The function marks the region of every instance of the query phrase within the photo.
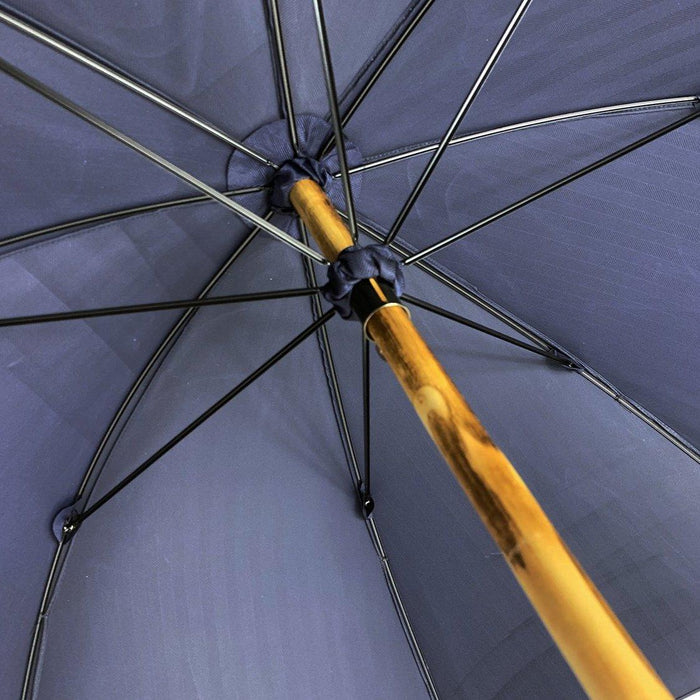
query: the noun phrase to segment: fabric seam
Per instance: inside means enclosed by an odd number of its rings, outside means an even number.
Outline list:
[[[698,102],[698,98],[690,98],[687,102],[683,103],[667,105],[652,105],[622,109],[618,111],[600,114],[582,115],[565,119],[551,123],[535,124],[528,126],[524,126],[512,132],[489,134],[481,138],[490,138],[494,136],[503,136],[514,132],[553,126],[560,124],[596,119],[605,119],[647,112],[659,112],[687,110],[694,104]],[[376,162],[388,157],[399,155],[430,146],[438,147],[438,142],[434,140],[427,140],[374,154],[364,161],[363,165],[372,165]],[[472,135],[469,131],[455,136],[456,139]],[[417,157],[429,155],[426,152],[409,157]],[[469,142],[458,144],[451,144],[447,147],[465,145]],[[384,165],[391,165],[394,163],[388,163]]]

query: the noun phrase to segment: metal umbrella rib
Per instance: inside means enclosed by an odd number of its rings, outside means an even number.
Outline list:
[[[0,327],[11,327],[52,322],[80,320],[110,316],[181,309],[190,309],[208,306],[225,305],[290,298],[317,294],[319,289],[306,287],[304,288],[223,296],[198,299],[191,299],[156,302],[60,312],[4,318],[0,318]]]
[[[616,115],[657,108],[679,108],[696,104],[700,98],[696,96],[684,96],[611,105],[564,113],[516,123],[455,137],[447,144],[449,148],[497,135],[514,132],[536,127],[571,121],[593,116]],[[362,164],[349,169],[349,174],[361,173],[418,156],[434,152],[439,147],[439,141],[427,144],[416,146],[395,154],[371,159]],[[341,173],[334,173],[334,177],[339,177]]]
[[[80,500],[88,491],[88,487],[102,457],[106,454],[109,443],[132,403],[155,369],[168,353],[175,339],[197,312],[197,307],[188,309],[166,335],[139,374],[119,406],[92,457],[78,488],[75,500]],[[40,607],[27,661],[22,692],[22,700],[28,696],[34,674],[36,670],[37,647],[44,629],[44,615],[50,601],[50,596],[61,568],[62,561],[61,556],[64,550],[64,541],[60,540],[58,544],[45,584]],[[203,287],[197,299],[205,299],[207,295],[259,234],[260,229],[255,227]],[[265,215],[266,219],[272,216],[270,212]]]
[[[357,488],[361,480],[357,456],[349,428],[346,410],[340,389],[335,360],[332,351],[327,329],[324,325],[318,332],[322,356],[327,365],[330,391],[337,409],[341,440],[347,455],[349,466],[355,487]],[[316,271],[309,261],[304,259],[305,272],[312,287],[317,287],[317,278]],[[314,316],[319,318],[322,313],[321,301],[319,295],[314,295],[311,300]],[[308,235],[305,225],[301,223],[302,241],[308,242]]]
[[[401,298],[413,305],[493,337],[558,363],[566,367],[578,369],[578,366],[572,358],[556,353],[551,350],[545,350],[533,345],[524,342],[518,339],[490,328],[458,314],[449,311],[441,307],[405,293]]]
[[[592,696],[616,696],[634,686],[636,694],[647,688],[654,697],[671,697],[662,681],[622,625],[586,573],[567,548],[549,519],[510,461],[493,441],[394,296],[383,290],[377,279],[367,279],[366,291],[371,300],[369,304],[351,298],[351,308],[365,324],[366,331],[376,344],[428,432],[504,556],[512,571],[583,687]],[[352,242],[352,238],[318,184],[303,178],[292,187],[290,200],[319,245],[333,262]],[[609,654],[590,653],[591,649],[609,649]]]
[[[447,288],[473,303],[530,340],[544,350],[557,349],[518,320],[466,286],[450,278],[428,260],[423,259],[415,262],[416,267],[427,273],[431,277]],[[700,452],[693,446],[681,439],[664,424],[648,412],[642,409],[619,392],[607,381],[588,367],[583,366],[578,370],[579,374],[647,424],[696,463],[700,464]],[[383,240],[385,235],[365,222],[359,221],[359,229],[375,241],[379,242]],[[407,258],[409,254],[408,250],[395,240],[390,246],[395,252]],[[339,212],[342,218],[346,218],[343,212]]]
[[[145,205],[136,206],[86,217],[35,230],[0,240],[0,248],[6,247],[70,229],[116,220],[133,215],[168,209],[185,205],[212,201],[208,195],[195,195],[195,196],[172,199]],[[263,191],[267,189],[266,187],[250,187],[220,192],[226,197],[247,195]]]
[[[560,188],[565,186],[590,173],[687,124],[700,116],[700,108],[693,112],[614,152],[546,186],[500,210],[436,243],[421,250],[405,258],[404,264],[411,265],[436,252],[458,241],[482,228]]]
[[[86,509],[64,527],[64,532],[70,536],[80,525],[162,457],[240,393],[254,382],[301,343],[331,319],[335,314],[335,310],[331,309],[320,318],[313,322],[249,375],[172,438],[164,445],[105,494]]]
[[[418,10],[397,38],[387,53],[378,63],[358,94],[353,99],[341,119],[341,128],[345,127],[393,59],[433,4],[435,0],[425,0]],[[328,153],[333,143],[334,136],[330,136],[321,149],[322,156]],[[356,172],[356,168],[351,168],[348,173]]]
[[[370,342],[363,334],[362,341],[362,374],[363,416],[363,442],[364,464],[364,475],[361,495],[364,512],[368,514],[372,512],[374,505],[371,495],[371,387]]]
[[[331,56],[322,4],[321,0],[313,0],[317,32],[321,54],[323,72],[330,109],[333,129],[347,212],[350,230],[355,242],[357,241],[357,229],[354,203],[353,199],[351,181],[349,176],[344,136],[342,130],[342,126]]]
[[[172,113],[240,151],[255,160],[267,166],[277,168],[276,164],[261,154],[255,151],[217,127],[209,123],[148,88],[116,70],[78,50],[70,45],[9,13],[0,8],[0,21],[39,41],[57,51],[84,65],[164,109]]]
[[[326,264],[325,259],[317,252],[301,243],[288,234],[238,203],[226,197],[218,191],[149,149],[34,78],[0,58],[0,69],[28,87],[120,142],[139,153],[169,172],[205,194],[247,221],[259,227],[276,238],[319,263]]]
[[[357,457],[348,425],[347,414],[341,393],[334,359],[327,330],[324,324],[319,330],[318,335],[322,357],[327,366],[330,391],[337,411],[342,443],[348,459],[348,463],[355,486],[359,483],[360,479]],[[296,124],[296,117],[291,89],[290,77],[286,57],[278,0],[271,0],[270,7],[272,28],[279,73],[279,90],[283,103],[283,110],[285,115],[291,144],[295,155],[299,155],[299,142]],[[310,260],[303,258],[304,272],[312,288],[318,288],[316,271]],[[323,312],[319,295],[314,295],[311,300],[313,314],[315,318],[321,317]],[[302,242],[308,246],[309,242],[307,230],[303,222],[298,221]]]
[[[417,267],[432,276],[442,284],[487,311],[493,316],[532,341],[543,349],[547,349],[551,346],[528,329],[491,305],[487,304],[467,288],[453,281],[438,270],[430,265],[428,261],[418,261]],[[378,229],[375,224],[371,225],[365,221],[360,220],[358,225],[360,230],[375,242],[382,242],[386,234]],[[412,252],[399,242],[395,240],[389,247],[404,259]],[[346,213],[339,211],[340,217],[347,221]]]
[[[290,142],[295,155],[299,155],[299,143],[290,82],[281,23],[278,0],[270,0],[270,14],[279,74],[279,87],[283,102]]]
[[[326,326],[322,325],[318,331],[322,360],[326,367],[328,383],[337,418],[341,441],[347,458],[349,467],[369,532],[381,561],[386,581],[407,639],[431,698],[437,697],[433,681],[398,591],[374,521],[371,516],[372,504],[370,493],[370,436],[369,427],[370,411],[368,342],[363,337],[363,395],[364,481],[361,475],[356,452],[348,424],[347,414],[341,392],[334,358]],[[299,146],[295,115],[277,0],[271,0],[271,18],[280,78],[280,92],[282,96],[290,140],[295,154],[299,155]],[[308,258],[302,258],[305,272],[312,287],[317,287],[316,270]],[[311,300],[314,316],[318,318],[323,314],[319,295],[314,295]],[[303,243],[308,244],[308,233],[304,222],[300,219],[298,223]],[[351,206],[353,199],[347,199]]]
[[[634,98],[633,85],[644,85],[647,95],[686,94],[694,87],[665,66],[653,73],[639,68],[637,43],[629,54],[622,51],[606,79],[597,81],[593,100],[588,95],[565,95],[563,103],[557,102],[579,74],[582,88],[605,75],[605,51],[589,52],[585,35],[562,45],[563,60],[538,74],[523,107],[505,126],[500,119],[484,123],[483,131],[456,136],[470,109],[498,62],[501,79],[493,94],[519,95],[513,85],[531,60],[538,64],[548,58],[531,40],[540,28],[559,30],[569,39],[578,24],[595,34],[593,45],[613,49],[617,34],[609,26],[638,31],[641,39],[653,28],[673,51],[674,66],[683,66],[690,54],[686,34],[673,28],[681,21],[675,15],[672,22],[660,14],[629,11],[611,14],[607,23],[600,23],[600,39],[589,14],[575,8],[532,8],[524,22],[531,0],[514,0],[495,30],[499,35],[478,37],[471,31],[482,20],[489,27],[502,10],[479,5],[459,13],[461,24],[441,33],[440,22],[453,22],[456,17],[430,15],[434,0],[414,0],[396,16],[392,8],[382,8],[377,25],[363,32],[361,23],[373,20],[339,2],[336,8],[330,0],[312,0],[311,5],[290,6],[292,25],[282,27],[282,0],[265,0],[249,17],[260,16],[264,20],[256,32],[240,32],[241,41],[226,45],[222,60],[214,51],[231,36],[228,10],[205,3],[198,11],[144,6],[127,17],[109,10],[93,10],[106,26],[95,25],[96,37],[88,36],[86,46],[110,46],[116,31],[120,46],[141,56],[143,36],[157,39],[145,50],[156,59],[147,72],[156,85],[171,84],[157,76],[176,69],[202,93],[227,85],[238,110],[249,104],[245,101],[245,88],[259,85],[263,74],[277,80],[277,102],[273,90],[260,91],[253,103],[258,110],[245,117],[252,135],[242,144],[194,113],[199,108],[191,104],[187,109],[127,76],[119,66],[135,65],[118,57],[109,65],[89,48],[82,49],[73,39],[63,40],[55,29],[40,26],[38,18],[25,21],[20,11],[0,9],[0,22],[30,38],[18,40],[18,58],[7,57],[22,67],[21,50],[46,51],[38,43],[58,52],[50,57],[48,72],[68,63],[58,53],[105,77],[97,79],[110,106],[124,88],[162,108],[154,110],[134,97],[128,100],[136,118],[143,111],[172,125],[173,119],[163,109],[247,155],[224,166],[227,191],[212,187],[61,94],[70,94],[61,79],[57,91],[0,57],[0,70],[200,191],[194,196],[129,207],[68,221],[81,210],[77,202],[62,201],[60,222],[24,233],[8,230],[9,237],[0,242],[9,280],[18,290],[8,295],[8,308],[20,315],[0,319],[0,328],[184,309],[169,331],[144,320],[144,342],[119,333],[119,322],[51,329],[59,352],[49,355],[51,348],[26,347],[31,344],[32,332],[9,333],[8,396],[25,412],[22,421],[29,417],[42,448],[56,446],[60,457],[32,464],[33,454],[20,441],[26,436],[10,432],[10,446],[19,460],[37,468],[22,470],[42,505],[26,516],[32,528],[7,529],[9,543],[31,552],[40,512],[56,513],[58,490],[83,476],[74,504],[53,517],[53,531],[58,541],[36,616],[36,602],[18,607],[17,618],[27,630],[34,620],[21,697],[50,694],[54,688],[91,689],[102,683],[102,675],[82,672],[104,663],[105,686],[118,692],[122,641],[134,639],[128,649],[147,649],[151,644],[141,644],[140,626],[148,625],[149,591],[158,586],[161,618],[152,626],[169,657],[174,645],[165,635],[175,628],[175,645],[179,636],[198,642],[197,635],[206,631],[206,653],[193,662],[191,655],[186,687],[179,681],[180,659],[188,648],[177,649],[172,674],[162,682],[183,694],[195,684],[197,692],[212,696],[227,695],[231,678],[223,678],[220,671],[245,667],[242,675],[233,677],[237,689],[261,688],[261,681],[246,672],[250,666],[246,651],[242,663],[231,649],[249,636],[230,633],[238,626],[256,639],[261,617],[275,614],[285,635],[257,645],[253,659],[277,656],[282,683],[308,683],[307,661],[327,661],[333,673],[335,657],[347,663],[346,649],[332,646],[339,634],[325,623],[349,612],[361,633],[344,644],[351,652],[358,647],[377,668],[368,667],[365,686],[423,690],[391,606],[379,605],[386,592],[380,579],[378,593],[371,578],[373,566],[365,566],[368,542],[359,542],[349,526],[352,509],[343,509],[348,498],[348,484],[337,483],[337,457],[344,451],[366,524],[409,647],[431,698],[448,689],[459,695],[482,689],[485,695],[509,682],[530,689],[543,684],[538,674],[545,666],[537,661],[537,649],[523,644],[523,651],[497,668],[493,662],[528,613],[517,609],[518,595],[489,587],[503,572],[489,567],[489,544],[465,535],[472,515],[451,504],[453,482],[434,471],[432,445],[426,450],[420,434],[413,434],[410,417],[395,412],[392,404],[379,407],[376,399],[385,392],[390,398],[393,385],[385,385],[384,368],[391,370],[584,690],[594,697],[620,696],[632,688],[632,695],[671,698],[663,683],[675,693],[686,670],[670,664],[652,645],[654,629],[639,631],[639,616],[659,612],[662,605],[635,596],[634,608],[621,610],[621,618],[605,602],[607,598],[619,609],[619,591],[628,581],[617,578],[624,566],[616,559],[609,576],[600,579],[599,561],[607,567],[613,561],[604,551],[604,559],[594,558],[601,551],[588,540],[581,526],[580,493],[564,495],[570,476],[588,475],[588,481],[577,485],[596,488],[589,473],[596,473],[606,491],[592,496],[588,504],[602,518],[595,531],[610,534],[610,548],[634,539],[630,524],[649,507],[651,521],[662,522],[652,511],[654,496],[648,482],[639,481],[639,509],[635,502],[620,501],[621,518],[608,524],[604,517],[613,514],[613,506],[597,509],[608,490],[616,498],[636,476],[654,471],[655,449],[666,450],[672,474],[688,474],[693,465],[579,377],[578,373],[698,462],[700,456],[666,427],[661,420],[683,432],[687,421],[677,410],[666,410],[663,401],[679,392],[658,387],[668,365],[652,363],[653,377],[637,390],[622,359],[612,361],[604,379],[586,365],[605,367],[593,338],[580,360],[566,353],[556,339],[568,338],[570,318],[563,318],[559,306],[538,308],[522,315],[535,325],[529,329],[506,310],[518,308],[510,295],[518,288],[510,286],[494,292],[494,304],[480,293],[484,270],[466,271],[462,257],[429,258],[474,232],[700,117],[700,101],[695,95],[580,108],[581,106]],[[632,113],[636,111],[695,108],[694,112],[562,178],[553,170],[555,164],[542,164],[551,174],[541,179],[547,186],[432,244],[430,235],[416,240],[411,229],[410,243],[404,236],[424,200],[431,209],[438,195],[433,177],[447,149],[490,137],[589,117]],[[378,155],[354,168],[349,167],[343,130],[397,56],[410,63],[421,59],[410,51],[400,52],[427,15],[439,50],[447,49],[449,41],[477,40],[486,42],[486,64],[469,65],[475,52],[466,52],[467,75],[477,75],[473,85],[455,86],[457,103],[470,90],[440,141],[425,142],[430,113],[417,118],[411,128],[418,136],[400,141],[402,153],[381,145],[373,149]],[[222,376],[229,378],[204,405],[227,392],[203,412],[190,388],[189,368],[202,342],[236,353],[236,361],[248,362],[246,332],[270,329],[270,318],[254,314],[242,326],[198,324],[181,340],[187,324],[201,307],[306,297],[310,303],[292,305],[298,328],[305,328],[253,371],[249,367],[239,371],[221,362],[221,353],[208,352],[195,361],[208,386]],[[406,277],[414,277],[422,298],[401,293],[400,274],[394,292],[382,273],[360,280],[348,297],[353,315],[361,321],[362,333],[353,334],[359,342],[336,346],[327,325],[336,310],[324,311],[314,263],[327,265],[331,287],[338,265],[333,264],[350,246],[360,246],[360,231],[398,254],[398,265],[417,266]],[[273,186],[279,218],[262,217],[232,197],[273,188],[261,183],[293,150],[294,156],[324,157],[335,143],[339,172],[331,175],[341,178],[343,195],[336,181],[329,187],[317,183],[314,175],[291,182],[289,196],[292,211],[277,202],[286,183],[281,176]],[[210,209],[195,207],[183,217],[136,216],[133,221],[118,225],[115,236],[104,235],[107,249],[95,245],[88,226],[163,209],[214,200],[255,227],[232,252],[226,237],[212,237]],[[454,324],[466,326],[575,371],[567,373],[542,361],[499,365],[499,356],[490,357],[493,341],[479,340],[477,333],[468,337],[485,351],[454,362],[455,377],[451,379],[424,340],[438,331],[439,347],[461,348],[464,335]],[[76,134],[51,135],[51,125],[27,127],[10,116],[9,127],[21,134],[9,160],[19,177],[17,182],[41,183],[42,169],[31,172],[32,159],[23,161],[21,149],[35,134],[58,146],[48,159],[45,171],[59,174],[63,148]],[[24,285],[41,286],[60,303],[72,297],[72,269],[78,269],[76,280],[85,294],[84,308],[102,293],[90,295],[91,290],[111,290],[110,279],[122,273],[110,302],[116,305],[36,314],[20,296]],[[640,215],[678,224],[677,239],[685,244],[689,220],[687,203],[695,196],[686,179],[672,192],[662,185],[649,197]],[[287,58],[314,63],[314,20],[331,117],[306,113],[298,126],[293,100],[316,105],[319,85],[292,84]],[[671,247],[667,241],[660,252],[640,250],[638,259],[633,224],[624,222],[624,206],[613,212],[617,219],[594,211],[561,233],[572,250],[588,250],[574,234],[602,221],[618,221],[620,239],[631,234],[629,265],[637,273],[647,260],[663,260]],[[365,188],[367,211],[381,211],[380,202],[395,198],[399,216],[385,228],[364,221],[353,200],[352,175],[377,169],[377,189]],[[254,411],[246,413],[236,431],[217,437],[216,445],[208,443],[207,431],[197,429],[247,388]],[[513,271],[513,284],[521,282],[535,300],[546,297],[538,292],[548,283],[556,293],[558,285],[587,299],[587,259],[571,257],[571,278],[539,281]],[[640,590],[658,593],[658,601],[677,613],[683,602],[673,603],[671,594],[688,591],[680,584],[674,588],[651,575],[662,572],[663,562],[653,564],[653,570],[634,572],[632,586],[643,577]],[[18,229],[27,231],[23,221],[56,222],[51,200],[40,194],[34,202],[37,214],[21,196],[9,212]],[[175,300],[130,303],[129,287],[121,270],[116,265],[136,270],[155,289],[169,290],[161,295]],[[338,76],[349,76],[348,89],[339,100],[325,19],[348,21],[347,46],[333,49]],[[448,294],[448,288],[493,315],[525,336],[510,335],[469,319],[469,308],[462,310]],[[688,130],[648,150],[659,178],[679,163],[660,150],[670,141],[671,152],[693,153],[687,142],[679,146]],[[63,192],[76,191],[82,203],[96,191],[101,198],[100,181],[85,180],[89,168],[68,167]],[[407,199],[401,195],[401,181],[393,180],[391,167],[381,167],[426,155],[425,169],[421,160],[417,181],[410,188]],[[276,245],[254,252],[231,276],[226,274],[262,229],[301,255],[301,261]],[[297,641],[303,640],[291,623],[308,606],[313,634],[299,645],[292,664],[280,649],[292,632]],[[582,310],[581,329],[589,319],[612,326],[636,292],[646,292],[654,286],[645,282],[629,291],[607,316]],[[256,381],[312,335],[320,348],[319,353],[302,353],[282,364],[271,396],[266,382]],[[464,650],[478,650],[476,633],[485,632],[495,645],[485,666],[463,665]],[[648,543],[651,554],[663,553],[665,543],[682,556],[680,527],[659,528],[663,542]],[[336,579],[349,574],[369,595],[342,601],[335,594]],[[144,654],[135,670],[149,676],[132,681],[133,688],[142,688],[164,667],[159,661]],[[669,477],[659,481],[659,492],[667,493],[674,513],[685,514],[686,496],[676,495]],[[72,464],[71,445],[55,442],[51,432],[63,425],[76,432],[78,458]],[[616,242],[596,239],[601,247],[599,259],[609,258],[611,271],[621,258]],[[75,646],[60,643],[70,639],[71,624],[84,613],[91,634],[75,639]],[[194,300],[191,295],[191,281],[210,272],[227,253],[230,255]],[[388,507],[377,511],[388,548],[385,551],[374,521],[371,485]],[[120,527],[141,522],[141,530],[154,539],[129,543]],[[50,558],[40,547],[27,558],[42,577]],[[145,612],[115,629],[111,621],[127,602],[131,612]],[[658,412],[660,421],[613,387],[612,380]],[[388,86],[388,91],[375,94],[379,110],[389,109],[397,100],[382,104],[403,87]],[[111,388],[111,401],[99,405],[110,415],[117,405],[106,432],[102,432],[110,417],[88,412]],[[164,478],[138,480],[167,453],[168,460],[161,464]],[[405,302],[427,312],[417,314],[425,324],[425,335],[414,326]],[[652,169],[637,178],[633,173],[628,192],[633,197],[637,186],[657,187],[646,178]],[[268,288],[255,282],[259,274],[281,280],[276,291],[250,291]],[[649,442],[634,457],[626,448],[631,434]],[[469,584],[476,583],[486,604],[475,611]],[[70,547],[73,536],[86,520],[112,501]],[[425,86],[427,98],[453,91],[447,84]],[[485,413],[483,427],[456,385],[468,387],[470,405]],[[514,59],[504,64],[498,61],[515,31],[522,40],[507,47]],[[478,619],[505,599],[507,615]],[[244,66],[252,71],[246,87],[245,81],[231,80],[232,72]],[[152,426],[175,424],[153,445]],[[333,203],[344,198],[348,227],[339,218]],[[373,366],[369,344],[374,343],[386,365]],[[36,18],[51,17],[54,10],[38,0]],[[551,675],[566,684],[573,683],[563,666]],[[374,144],[379,135],[359,133],[353,140],[361,148],[366,136]],[[457,623],[457,616],[470,621],[469,611],[474,611],[474,631]],[[630,80],[624,85],[614,72],[630,66]],[[135,500],[118,496],[136,480]],[[320,152],[305,153],[305,142],[323,143]],[[310,556],[297,557],[297,537],[303,549],[308,542]],[[641,340],[648,328],[618,342],[622,348],[627,340]],[[163,528],[176,526],[173,540],[163,539]],[[273,417],[275,430],[265,432],[262,420]],[[67,464],[65,474],[48,470],[54,463]],[[655,231],[651,226],[639,238],[651,243]],[[198,467],[206,466],[208,478],[197,483]],[[138,189],[147,195],[140,201],[151,202],[149,182]],[[332,591],[322,606],[317,605],[318,592]],[[613,475],[599,455],[619,465]],[[351,435],[363,440],[362,453],[356,452]],[[198,61],[185,60],[193,53],[207,69],[201,76]],[[379,693],[386,697],[412,696],[411,692]],[[545,80],[550,81],[541,95],[532,90]],[[61,233],[73,228],[79,234],[75,241]],[[571,552],[559,537],[558,530],[571,540]],[[468,158],[468,148],[456,150],[455,158]],[[369,290],[370,303],[360,304],[363,290]],[[638,563],[645,553],[631,552],[631,561]],[[391,120],[388,130],[393,134],[402,125]],[[396,582],[388,560],[387,552],[396,564]],[[384,436],[378,440],[377,424],[380,415]],[[229,660],[223,667],[216,656],[224,652]],[[371,53],[361,61],[355,46]],[[208,296],[221,281],[225,286],[215,296]],[[624,628],[639,636],[639,649]],[[316,525],[340,525],[327,533]],[[332,567],[321,559],[328,552],[333,556]],[[178,58],[167,57],[168,51],[177,45]],[[578,348],[576,338],[589,339],[579,332],[569,347]],[[384,642],[377,660],[375,639]],[[551,341],[536,328],[550,328]],[[522,638],[532,641],[537,638],[531,629]],[[252,488],[249,492],[236,488],[241,481]],[[389,632],[394,624],[400,639],[394,640]],[[292,30],[306,25],[310,36]],[[20,89],[20,103],[32,95]],[[691,625],[679,622],[678,628],[691,632]],[[554,441],[557,436],[572,436],[572,441]],[[56,9],[57,27],[66,25]],[[635,159],[619,164],[622,169],[635,164]],[[238,438],[245,431],[248,442],[243,446]],[[93,456],[83,477],[85,457]],[[597,435],[601,443],[592,445],[589,437]],[[323,433],[334,436],[327,440],[315,440]],[[201,448],[210,458],[201,464]],[[94,578],[95,565],[106,565]],[[333,349],[343,361],[336,366]],[[683,172],[695,172],[683,161]],[[39,379],[54,381],[47,386],[40,385]],[[501,406],[483,402],[492,397]],[[658,311],[656,302],[648,306],[651,312]],[[372,458],[376,461],[375,475],[371,474]],[[320,682],[334,684],[319,673]],[[305,419],[304,431],[294,430]],[[332,122],[332,137],[324,120]],[[677,219],[663,207],[674,208]],[[53,266],[50,250],[60,264]],[[289,607],[290,594],[299,595]],[[560,114],[549,107],[561,104]],[[348,415],[346,406],[361,415]],[[543,512],[552,510],[552,523]],[[517,471],[531,484],[532,493]],[[499,139],[494,147],[508,147]],[[565,469],[549,469],[549,462]],[[668,374],[674,381],[682,372]],[[557,45],[543,43],[545,51]],[[405,594],[406,610],[398,590]],[[452,200],[444,202],[449,214]],[[485,208],[493,212],[501,203]],[[601,298],[593,292],[591,303]],[[352,552],[352,561],[341,553]],[[197,226],[205,227],[199,238]],[[206,630],[210,620],[217,626]],[[122,400],[118,394],[129,388]]]
[[[360,505],[366,517],[367,526],[381,560],[385,577],[408,641],[431,697],[437,697],[433,682],[397,589],[374,522],[371,517],[372,505],[370,494],[370,435],[368,422],[370,418],[369,393],[368,343],[363,337],[363,393],[364,449],[364,482],[360,474],[357,456],[349,428],[346,410],[340,389],[335,362],[326,326],[322,325],[318,331],[322,361],[326,367],[328,383],[337,418],[341,441],[347,458],[351,476],[359,497]],[[279,71],[280,87],[291,145],[295,154],[299,155],[299,145],[293,101],[277,0],[271,0],[271,20]],[[313,287],[317,287],[316,271],[309,258],[301,258],[308,281]],[[321,298],[317,294],[312,297],[312,310],[315,318],[322,316]],[[303,243],[308,245],[308,234],[304,221],[298,221]]]
[[[169,351],[174,341],[196,313],[198,309],[194,307],[187,310],[167,334],[148,361],[132,385],[129,391],[117,410],[99,444],[82,479],[76,495],[76,500],[81,499],[86,492],[98,465],[113,434],[132,401],[137,395],[151,373],[165,357]],[[223,277],[257,237],[260,232],[260,228],[255,226],[235,249],[224,263],[206,283],[197,297],[197,300],[205,299],[211,290],[220,282]],[[265,216],[267,220],[272,216],[272,212],[268,212]]]
[[[390,228],[384,242],[388,244],[394,240],[438,164],[465,115],[479,92],[530,4],[530,0],[522,0],[498,41],[457,112],[428,163],[418,179],[402,208]]]

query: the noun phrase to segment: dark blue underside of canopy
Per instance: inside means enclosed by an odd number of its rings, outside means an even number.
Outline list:
[[[74,538],[46,621],[34,686],[39,698],[422,697],[426,692],[354,498],[318,345],[312,338],[88,521]],[[700,119],[469,237],[433,258],[450,277],[476,290],[575,355],[684,439],[700,445],[700,235]],[[675,695],[700,686],[698,463],[583,377],[415,309],[414,318],[488,429],[524,476],[571,547]],[[441,697],[577,698],[578,686],[380,360],[373,358],[373,451],[376,521],[409,619]],[[120,402],[180,312],[0,330],[0,620],[0,694],[18,697],[42,591],[55,547],[51,518],[71,498]],[[458,133],[462,134],[571,110],[699,93],[698,2],[560,3],[534,1]],[[264,4],[253,2],[141,3],[138,7],[31,0],[15,8],[146,82],[241,139],[280,116]],[[247,226],[214,203],[163,209],[0,247],[0,316],[194,297],[246,235]],[[0,73],[0,183],[1,239],[97,214],[194,194],[183,184]],[[399,242],[418,250],[689,112],[687,104],[572,121],[478,140],[449,149],[402,231]],[[309,301],[301,299],[200,310],[168,355],[101,463],[93,500],[313,320]],[[511,1],[470,3],[437,1],[346,128],[366,160],[439,138],[517,4]],[[0,54],[220,190],[226,188],[229,147],[0,23]],[[340,93],[348,103],[373,60],[414,9],[404,1],[380,2],[324,2]],[[297,112],[327,118],[310,3],[282,2],[282,17]],[[300,258],[263,233],[220,282],[214,293],[242,293],[304,285]],[[356,190],[359,218],[387,229],[427,161],[420,156],[364,173]],[[355,445],[362,447],[359,326],[335,319],[328,327]],[[408,292],[500,329],[495,319],[414,268],[407,274]],[[240,200],[265,214],[265,195]]]

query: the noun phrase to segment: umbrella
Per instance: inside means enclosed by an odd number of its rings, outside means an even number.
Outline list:
[[[8,697],[70,698],[281,697],[583,697],[584,690],[606,697],[667,697],[645,657],[672,694],[680,697],[700,686],[698,519],[698,200],[698,3],[399,2],[203,2],[180,7],[159,3],[53,3],[0,3],[3,154],[0,347],[2,354],[2,686]],[[540,529],[511,530],[504,510],[485,517],[496,545],[460,487],[478,506],[516,501],[503,450],[637,646],[588,598],[528,586],[535,569],[547,581],[573,562],[551,538],[534,566]],[[439,421],[442,397],[421,385],[411,400],[460,478],[456,482],[391,372],[411,394],[409,370],[441,372],[415,335],[411,354],[392,338],[413,332],[413,321],[481,422],[463,405],[471,439],[488,453],[476,481],[459,460],[481,467],[482,454],[450,450],[450,426]],[[543,623],[513,577],[508,563],[542,617]]]

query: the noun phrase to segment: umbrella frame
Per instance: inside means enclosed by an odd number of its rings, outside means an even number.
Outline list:
[[[537,120],[455,139],[452,136],[530,1],[523,1],[449,129],[436,147],[429,146],[416,149],[410,153],[348,169],[342,128],[396,52],[413,30],[433,2],[430,0],[423,3],[344,117],[341,117],[332,74],[332,65],[326,35],[321,0],[314,0],[335,141],[338,147],[340,175],[343,180],[348,219],[352,233],[351,242],[356,241],[358,228],[378,240],[382,239],[393,248],[402,249],[393,242],[402,224],[436,166],[440,157],[449,145],[516,128],[528,128],[546,122],[574,118],[583,114],[603,113],[655,103],[697,102],[697,97],[670,98],[669,100],[629,103]],[[502,338],[581,371],[579,372],[664,435],[689,456],[700,462],[697,452],[680,440],[657,420],[642,411],[574,359],[557,352],[553,346],[421,260],[437,250],[700,116],[699,110],[556,182],[486,219],[404,259],[404,263],[409,265],[414,263],[472,300],[477,302],[544,347],[541,350],[501,334]],[[230,194],[242,194],[242,190],[234,193],[220,193],[100,120],[59,94],[0,59],[0,69],[147,157],[175,175],[206,194],[204,195],[118,212],[118,216],[193,201],[202,201],[210,197],[257,225],[243,245],[232,257],[213,280],[218,279],[261,228],[291,246],[305,256],[305,263],[315,276],[311,260],[327,265],[327,261],[310,248],[303,233],[303,244],[268,222],[269,215],[260,218],[230,198]],[[412,191],[399,216],[385,236],[356,220],[349,174],[405,157],[433,150],[433,157]],[[197,307],[216,303],[237,303],[237,302],[279,298],[254,294],[242,295],[250,298],[217,297],[205,298],[214,281],[206,287],[197,299],[49,314],[0,320],[0,325],[67,320],[107,314],[186,308],[188,312],[168,336],[144,370],[106,433],[79,491],[83,492],[106,441],[108,440],[128,403],[138,390],[142,380],[157,364],[158,360]],[[71,48],[59,40],[0,10],[0,20],[46,43],[244,152],[259,162],[275,168],[278,166],[259,154],[233,139],[216,127],[145,88],[138,83]],[[298,150],[277,0],[270,0],[278,55],[284,67],[284,89],[290,136],[296,152]],[[368,339],[363,340],[363,392],[365,405],[365,496],[371,499],[369,490],[369,423]],[[330,317],[326,313],[266,363],[265,368],[270,366],[305,338],[317,331],[325,335],[323,325]],[[71,222],[9,239],[4,244],[21,243],[29,238],[112,217],[110,214],[84,219],[82,222]],[[51,582],[55,575],[62,549],[69,537],[59,542],[40,609],[39,622],[50,598]],[[494,332],[416,298],[407,298],[410,302],[480,330]],[[38,621],[25,681],[26,693],[32,665],[32,660],[41,625]],[[278,294],[287,295],[315,294],[318,290],[315,282],[311,290],[284,290]],[[100,506],[97,503],[83,513],[80,523]],[[249,378],[232,391],[241,390],[260,375]],[[317,295],[312,297],[320,315],[320,303]],[[72,535],[78,527],[67,527],[66,535]],[[325,344],[330,356],[330,350],[326,336]],[[323,150],[330,148],[330,138]],[[377,325],[378,313],[373,323],[367,325]]]

